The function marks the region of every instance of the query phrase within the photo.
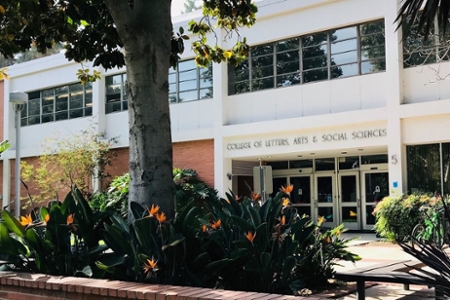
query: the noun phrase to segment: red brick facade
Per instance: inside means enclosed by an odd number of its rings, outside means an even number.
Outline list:
[[[200,141],[193,141],[173,144],[173,159],[174,167],[181,168],[190,168],[196,170],[199,175],[199,178],[206,182],[207,186],[214,187],[214,140],[202,140]],[[116,155],[113,160],[111,166],[107,166],[106,171],[110,176],[103,181],[103,188],[105,188],[113,178],[128,172],[129,164],[129,153],[128,148],[120,148],[114,150]],[[15,190],[14,185],[15,179],[14,164],[14,160],[11,160],[11,170],[10,174],[11,182],[11,206],[15,198]],[[30,182],[26,182],[32,195],[39,193],[37,187]],[[59,199],[64,199],[70,188],[68,188],[58,190],[58,195]],[[21,159],[31,164],[37,166],[38,161],[37,157]],[[26,189],[21,185],[21,198],[24,199],[27,195]],[[3,162],[0,160],[0,170],[3,170]],[[0,172],[1,179],[3,176],[3,172]],[[2,180],[0,183],[2,186]]]
[[[188,168],[196,170],[201,180],[205,181],[208,186],[214,187],[214,140],[201,140],[199,141],[193,141],[177,143],[173,143],[173,165],[177,168]],[[112,176],[107,181],[114,177],[128,172],[129,166],[129,153],[128,148],[122,148],[118,149],[115,149],[116,156],[113,161],[112,166],[107,167],[105,171]]]

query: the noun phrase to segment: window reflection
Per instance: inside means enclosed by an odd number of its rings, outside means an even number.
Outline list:
[[[21,111],[21,126],[25,126],[69,119],[82,117],[92,115],[92,110],[85,111],[84,109],[87,105],[92,103],[92,86],[90,82],[84,85],[80,83],[62,86],[40,91],[36,91],[28,93],[29,100],[24,110]]]
[[[250,49],[249,58],[238,66],[229,66],[228,70],[229,88],[229,95],[237,94],[270,88],[287,86],[324,80],[367,74],[385,70],[385,47],[384,20],[377,20],[355,26],[327,31],[284,40],[273,43],[256,46]]]
[[[213,97],[213,87],[212,66],[205,68],[199,68],[193,59],[190,60],[180,61],[176,69],[169,69],[168,80],[168,93],[169,103],[174,103],[211,98]],[[126,73],[122,74],[106,77],[106,113],[110,113],[127,110],[128,106],[126,95]]]

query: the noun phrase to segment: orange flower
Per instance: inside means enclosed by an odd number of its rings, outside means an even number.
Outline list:
[[[153,259],[147,259],[146,263],[145,261],[143,267],[144,273],[147,273],[147,278],[152,276],[153,272],[158,270],[157,261],[156,261]]]
[[[156,215],[158,212],[160,207],[159,206],[155,206],[153,203],[150,209],[148,209],[149,215],[150,217]]]
[[[31,214],[29,214],[25,216],[26,217],[22,216],[21,215],[21,220],[20,222],[22,226],[26,226],[30,224],[32,224],[33,221],[31,217]]]
[[[295,187],[291,184],[292,185],[285,186],[287,187],[281,186],[280,190],[286,194],[291,195],[289,194],[293,191],[293,187]]]
[[[287,206],[291,203],[290,202],[289,198],[283,198],[283,202],[282,204],[283,206]]]
[[[46,223],[50,220],[50,216],[48,213],[46,216],[45,214],[44,221]]]
[[[165,213],[163,212],[156,214],[156,219],[157,219],[159,223],[163,223],[167,219]]]
[[[256,201],[261,199],[261,195],[258,193],[256,193],[252,192],[251,195],[252,200]]]
[[[204,225],[202,227],[202,232],[207,232],[207,227],[208,226]]]
[[[284,225],[286,224],[286,216],[282,216],[281,220],[281,224]]]
[[[73,214],[71,214],[67,216],[67,225],[69,225],[73,224],[74,221]]]
[[[246,238],[252,243],[253,243],[253,241],[256,235],[256,233],[254,234],[251,232],[247,232]]]
[[[221,225],[221,220],[219,219],[219,220],[215,222],[210,226],[214,229],[219,229]]]

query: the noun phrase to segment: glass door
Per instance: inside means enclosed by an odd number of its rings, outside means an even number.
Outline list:
[[[290,182],[293,186],[293,190],[291,193],[291,201],[293,206],[295,206],[300,216],[306,215],[311,216],[312,213],[311,208],[312,184],[311,175],[305,176],[290,176]]]
[[[384,171],[369,171],[361,173],[364,179],[362,187],[362,201],[363,229],[372,229],[376,221],[374,216],[373,211],[378,202],[382,200],[385,197],[389,195],[389,179],[388,172]]]
[[[330,227],[336,226],[338,221],[336,217],[336,212],[335,208],[336,204],[336,199],[335,176],[334,172],[318,172],[315,176],[315,188],[314,207],[313,209],[315,213],[311,215],[317,220],[320,216],[326,218],[326,222],[323,226]]]
[[[338,176],[339,188],[339,199],[338,203],[339,215],[339,223],[343,223],[345,227],[351,230],[361,230],[361,216],[359,180],[359,171],[341,171]]]

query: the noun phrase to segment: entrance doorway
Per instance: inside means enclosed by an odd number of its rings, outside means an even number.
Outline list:
[[[315,168],[278,170],[273,171],[273,181],[274,193],[270,196],[275,196],[281,186],[293,184],[293,190],[290,197],[292,205],[297,208],[298,213],[308,215],[316,222],[320,216],[327,220],[322,226],[333,227],[342,224],[350,230],[371,230],[375,223],[375,218],[372,213],[376,204],[388,195],[389,180],[386,163],[379,164],[368,164],[360,166],[352,161],[351,165],[356,167],[339,170],[337,166],[334,170],[316,170]],[[340,158],[335,158],[338,166]]]
[[[373,213],[375,206],[385,197],[389,195],[389,176],[387,171],[380,170],[382,171],[365,171],[361,172],[363,180],[362,203],[363,201],[362,209],[362,213],[363,217],[362,224],[363,229],[367,230],[372,229],[376,221],[375,217]]]

